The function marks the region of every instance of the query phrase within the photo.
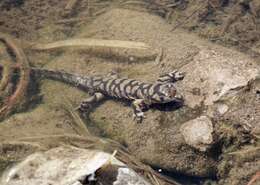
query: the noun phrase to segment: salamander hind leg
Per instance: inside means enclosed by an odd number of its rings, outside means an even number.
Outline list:
[[[185,75],[183,72],[180,72],[176,70],[175,70],[171,72],[166,74],[161,75],[157,80],[157,82],[164,83],[173,83],[177,81],[182,80],[184,79]]]
[[[137,99],[133,101],[132,104],[133,109],[134,113],[134,119],[138,122],[136,123],[141,123],[145,117],[144,114],[144,110],[148,108],[149,104],[148,106],[145,102],[145,100],[141,99]]]
[[[99,93],[95,93],[91,96],[86,99],[83,100],[77,109],[81,112],[88,112],[94,105],[95,104],[99,102],[105,98],[105,96],[101,93],[97,92]]]

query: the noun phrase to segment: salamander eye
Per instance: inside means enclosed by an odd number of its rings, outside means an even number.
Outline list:
[[[163,102],[164,101],[164,97],[160,97],[160,101]]]

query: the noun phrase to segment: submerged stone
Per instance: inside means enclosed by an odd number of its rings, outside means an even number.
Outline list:
[[[73,147],[58,147],[45,152],[32,154],[23,161],[4,173],[1,179],[1,185],[48,185],[52,184],[59,185],[81,185],[87,182],[95,181],[100,182],[105,181],[102,177],[106,177],[106,184],[114,184],[121,185],[125,184],[132,185],[151,185],[135,172],[117,159],[112,155],[101,151],[81,149]],[[108,170],[103,170],[103,168],[110,169]]]
[[[212,137],[213,130],[213,126],[211,120],[206,116],[201,116],[201,117],[194,119],[185,123],[181,126],[180,131],[184,137],[186,143],[191,146],[201,151],[206,151],[209,146],[213,143],[213,135]]]

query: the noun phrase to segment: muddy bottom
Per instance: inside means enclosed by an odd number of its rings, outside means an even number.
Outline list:
[[[260,37],[259,24],[259,3],[253,0],[240,3],[236,1],[210,1],[206,3],[185,1],[97,1],[78,1],[72,6],[68,6],[67,1],[49,0],[2,0],[0,4],[0,32],[7,33],[18,39],[18,43],[23,47],[31,67],[45,68],[59,70],[85,75],[107,74],[115,70],[122,76],[143,80],[150,82],[155,81],[161,73],[180,68],[190,63],[200,50],[194,43],[203,39],[203,43],[209,43],[214,42],[241,51],[254,58],[259,56]],[[88,145],[81,140],[63,136],[84,136],[90,134],[101,138],[105,137],[117,141],[127,148],[138,158],[152,166],[156,170],[162,169],[162,173],[173,178],[183,184],[191,185],[208,184],[245,184],[259,168],[259,138],[250,144],[249,149],[235,139],[237,133],[233,132],[228,119],[237,118],[234,122],[255,123],[254,130],[255,136],[259,137],[260,124],[259,110],[259,84],[253,86],[250,92],[258,92],[256,96],[242,96],[238,104],[242,111],[234,110],[234,114],[222,121],[223,125],[221,134],[230,136],[229,143],[220,142],[225,154],[210,159],[207,166],[203,165],[209,154],[202,153],[196,160],[201,161],[196,175],[192,176],[193,172],[187,161],[175,161],[171,155],[167,158],[185,169],[183,173],[168,166],[169,170],[154,165],[151,161],[157,164],[165,163],[159,160],[157,155],[148,152],[153,151],[152,147],[140,147],[145,150],[138,151],[139,147],[145,145],[145,139],[150,137],[149,133],[155,133],[156,130],[163,135],[156,141],[161,141],[168,131],[162,130],[175,122],[177,126],[172,128],[178,131],[181,124],[196,117],[205,111],[205,106],[192,108],[186,107],[180,109],[169,107],[155,107],[147,112],[148,120],[141,125],[137,125],[132,118],[132,110],[129,102],[109,100],[98,106],[87,116],[80,116],[75,109],[83,99],[89,97],[86,93],[62,83],[46,79],[42,80],[33,78],[28,86],[28,93],[21,106],[1,121],[0,126],[0,174],[9,166],[21,160],[33,152],[40,151],[62,145],[71,145],[83,148]],[[165,63],[159,67],[155,64],[158,56],[145,57],[134,61],[128,53],[119,52],[124,57],[118,57],[118,51],[112,56],[110,50],[104,54],[94,48],[91,52],[73,49],[63,50],[34,51],[30,49],[30,45],[52,42],[70,38],[89,38],[119,40],[129,40],[147,43],[159,54],[160,49],[165,48]],[[171,149],[172,145],[168,143],[170,152],[175,154],[179,151],[186,152],[190,161],[194,161],[194,155],[199,153],[186,146],[179,148]],[[243,152],[251,149],[252,144],[252,156],[246,157]],[[237,155],[228,152],[241,149],[242,153]],[[5,46],[0,44],[0,54],[5,52]],[[13,60],[12,53],[10,58],[1,56],[1,60]],[[248,108],[243,110],[243,102],[247,102]],[[139,141],[134,136],[138,136],[144,140]],[[82,125],[87,125],[87,130],[82,129]],[[187,37],[191,32],[195,36]],[[150,161],[143,157],[150,156]],[[234,164],[229,163],[231,157]],[[183,43],[178,43],[179,38]],[[158,120],[154,124],[153,120]],[[173,141],[176,136],[172,136]],[[219,152],[219,147],[215,150]],[[131,32],[127,29],[136,31]],[[140,152],[138,156],[136,151]],[[45,140],[46,136],[49,140]]]

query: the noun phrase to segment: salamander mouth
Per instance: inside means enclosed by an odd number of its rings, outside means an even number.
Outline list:
[[[175,95],[167,96],[168,97],[163,99],[165,100],[163,101],[164,103],[175,102],[183,102],[184,100],[183,96],[181,94],[177,93],[173,94]]]

